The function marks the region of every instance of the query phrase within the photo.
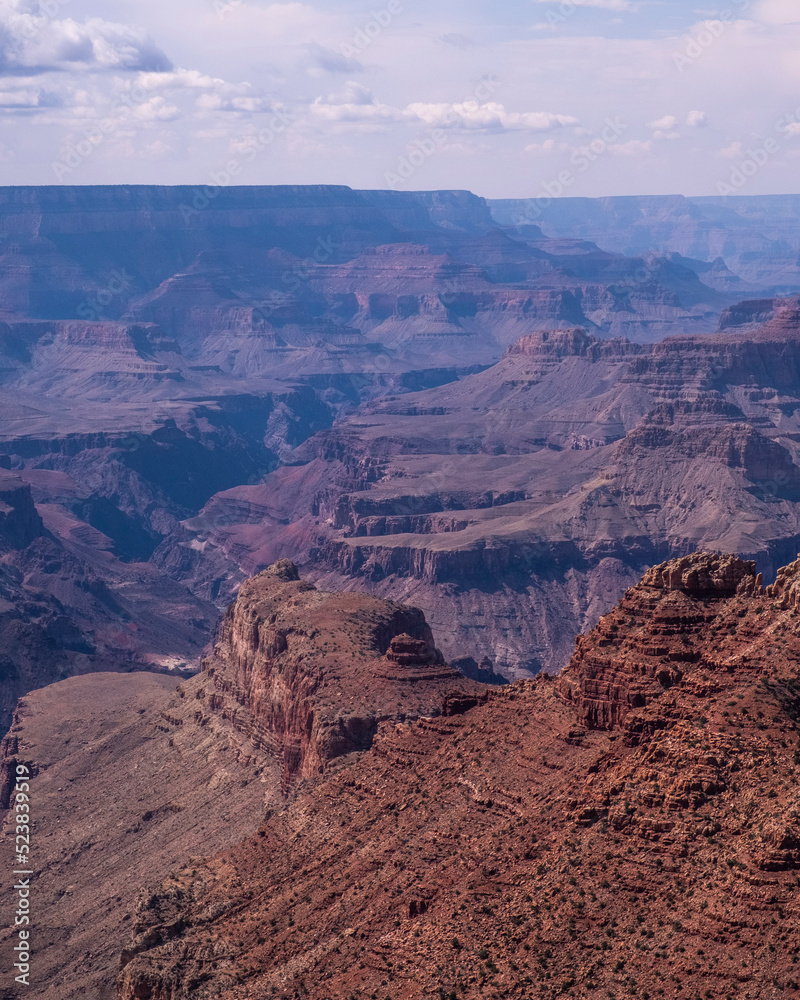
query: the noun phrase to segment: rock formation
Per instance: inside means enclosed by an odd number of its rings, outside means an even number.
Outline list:
[[[358,192],[342,187],[230,187],[201,212],[193,212],[194,188],[85,187],[5,188],[0,191],[0,385],[0,467],[26,483],[36,509],[0,515],[0,546],[21,576],[4,581],[4,599],[13,605],[9,660],[0,683],[0,721],[8,721],[15,699],[33,684],[89,670],[146,666],[183,671],[196,669],[217,617],[242,581],[284,555],[305,563],[323,543],[313,511],[336,505],[335,491],[357,489],[363,477],[325,475],[317,488],[286,469],[304,442],[368,400],[443,385],[499,359],[507,345],[537,329],[593,324],[607,333],[620,328],[645,341],[683,328],[687,319],[710,331],[716,313],[735,299],[703,284],[695,273],[664,260],[645,290],[634,279],[643,262],[581,244],[513,237],[498,228],[485,201],[466,192]],[[285,479],[280,502],[261,502],[257,484],[276,469]],[[12,531],[31,532],[38,517],[45,532],[20,548]],[[193,521],[204,507],[216,530],[198,534]],[[254,518],[258,526],[233,536],[240,520]],[[289,548],[280,533],[300,517]],[[291,493],[297,509],[281,509]],[[470,650],[456,651],[466,667]]]
[[[800,198],[796,195],[743,196],[733,200],[726,197],[689,197],[675,196],[625,196],[602,198],[561,198],[550,200],[549,204],[527,199],[489,201],[489,206],[497,222],[532,234],[543,231],[552,238],[593,240],[606,248],[630,255],[658,251],[677,265],[682,263],[691,268],[711,287],[741,289],[798,288],[798,218],[800,214]]]
[[[204,663],[206,709],[228,720],[281,765],[284,792],[297,780],[322,773],[329,761],[370,747],[382,720],[442,714],[445,696],[452,703],[481,697],[484,688],[445,665],[421,611],[357,593],[327,594],[300,579],[295,565],[283,559],[243,585],[223,621],[213,657]]]
[[[752,564],[704,552],[657,566],[580,643],[559,681],[544,677],[500,688],[466,715],[380,726],[372,750],[294,798],[237,847],[174,873],[157,888],[140,896],[118,982],[119,998],[250,1000],[263,997],[377,997],[404,1000],[426,995],[549,999],[555,995],[743,998],[753,1000],[800,989],[795,941],[800,912],[795,886],[800,860],[800,806],[797,795],[800,653],[794,607],[781,607],[757,585]]]
[[[93,674],[46,687],[22,699],[0,750],[0,807],[6,809],[17,763],[32,769],[36,809],[35,854],[39,908],[36,995],[44,1000],[105,1000],[109,997],[138,889],[179,869],[187,860],[231,845],[255,830],[266,813],[279,812],[287,798],[306,793],[329,774],[348,767],[373,744],[377,732],[419,720],[452,719],[486,701],[489,688],[467,679],[443,663],[421,611],[360,594],[327,594],[300,579],[295,566],[283,559],[245,585],[224,620],[214,652],[199,675],[184,680],[149,674]],[[14,838],[13,811],[6,814],[5,837]],[[8,940],[11,930],[0,931],[0,941]]]
[[[315,583],[336,589],[367,586],[379,596],[419,604],[435,623],[445,657],[476,677],[521,676],[560,668],[570,655],[572,635],[589,627],[651,563],[704,546],[755,559],[768,582],[796,548],[800,480],[794,462],[797,300],[774,298],[773,282],[755,288],[697,249],[633,257],[530,227],[499,226],[485,201],[466,192],[358,192],[342,187],[227,188],[204,212],[191,212],[193,188],[7,188],[0,192],[0,400],[0,468],[26,483],[45,533],[16,549],[10,520],[0,522],[0,545],[14,571],[4,583],[11,655],[0,683],[0,710],[8,722],[15,699],[33,684],[97,668],[196,670],[217,618],[243,581],[282,557],[292,558]],[[677,211],[682,226],[698,216],[667,199],[666,225]],[[766,269],[776,248],[768,239],[762,246]],[[736,304],[749,291],[756,304]]]

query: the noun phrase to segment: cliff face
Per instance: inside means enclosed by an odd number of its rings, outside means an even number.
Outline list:
[[[800,919],[795,883],[800,864],[800,807],[796,790],[800,649],[793,601],[779,603],[797,567],[780,574],[780,591],[765,592],[751,563],[702,552],[652,569],[578,646],[559,682],[544,677],[493,691],[488,702],[462,716],[381,728],[370,752],[292,801],[237,848],[178,872],[140,900],[117,988],[121,998],[204,998],[383,996],[407,1000],[427,994],[545,998],[559,993],[737,996],[751,1000],[797,987],[796,961],[790,942]]]
[[[444,663],[421,611],[358,593],[330,595],[299,579],[295,565],[285,560],[245,583],[223,621],[213,657],[204,663],[204,703],[208,711],[228,720],[281,765],[284,792],[298,779],[307,779],[320,773],[335,759],[370,747],[381,722],[450,712],[455,705],[475,704],[485,695],[483,686],[466,679]]]
[[[6,418],[0,431],[0,463],[27,482],[48,535],[19,550],[15,565],[48,600],[65,608],[54,639],[82,635],[81,651],[44,678],[113,663],[196,667],[215,618],[243,581],[285,555],[322,585],[345,589],[367,584],[378,596],[412,602],[435,615],[446,658],[483,677],[492,668],[509,676],[558,669],[570,656],[572,634],[590,627],[651,562],[704,545],[755,558],[768,577],[796,548],[798,479],[795,470],[798,357],[787,331],[797,328],[797,301],[766,298],[724,316],[725,335],[649,344],[666,333],[713,330],[720,310],[735,303],[719,263],[704,269],[676,256],[627,257],[584,242],[497,227],[483,200],[465,192],[359,192],[340,187],[225,188],[199,210],[195,188],[10,188],[0,192],[0,396]],[[43,617],[23,612],[15,645],[30,658]],[[727,409],[688,414],[677,404],[721,404]],[[768,334],[753,324],[766,316]]]
[[[648,340],[692,322],[710,331],[715,313],[734,300],[705,285],[693,271],[663,259],[637,279],[646,262],[592,247],[502,232],[482,199],[467,192],[359,192],[335,185],[219,188],[211,199],[194,187],[53,187],[1,189],[0,200],[0,465],[27,482],[46,533],[9,557],[56,615],[42,613],[41,600],[22,599],[17,580],[6,583],[14,607],[12,669],[27,677],[35,660],[50,665],[38,680],[119,664],[195,668],[218,615],[242,581],[284,555],[306,563],[325,550],[325,571],[360,574],[361,565],[423,567],[425,579],[476,567],[474,555],[415,558],[409,546],[391,558],[347,552],[325,525],[341,494],[359,491],[383,475],[383,455],[427,446],[424,434],[404,443],[401,435],[372,452],[326,431],[364,403],[452,382],[499,359],[508,345],[534,330],[587,325]],[[303,461],[302,444],[319,432],[313,468],[301,476],[278,465]],[[478,667],[491,650],[466,643],[447,652]],[[359,534],[380,535],[387,522],[344,514]],[[283,484],[278,501],[257,488],[274,471]],[[25,686],[22,681],[2,704],[5,719]],[[519,447],[500,431],[491,448]],[[407,527],[438,533],[440,521]],[[573,610],[566,634],[584,622]],[[518,484],[497,494],[522,497]],[[400,587],[393,596],[416,599]]]
[[[18,698],[27,691],[47,683],[59,674],[79,670],[89,654],[97,651],[85,617],[75,613],[76,605],[99,604],[109,596],[97,579],[86,573],[86,569],[68,555],[46,528],[34,501],[30,484],[18,477],[0,470],[0,727],[7,727]],[[70,583],[74,583],[78,594],[70,595]]]
[[[370,370],[369,359],[380,353],[384,372],[393,359],[403,369],[452,364],[456,355],[464,364],[496,361],[504,346],[533,326],[584,323],[650,340],[689,318],[709,329],[715,312],[732,302],[704,284],[695,272],[662,259],[647,265],[648,282],[640,280],[645,263],[583,245],[570,248],[537,232],[533,241],[500,233],[485,201],[467,192],[361,192],[334,186],[228,187],[209,200],[198,187],[87,187],[6,188],[0,198],[0,252],[4,319],[107,321],[121,319],[162,324],[188,356],[253,375],[259,359],[294,376],[306,365],[310,371]],[[457,354],[448,346],[458,337]]]
[[[9,735],[0,748],[2,776],[15,776],[18,762],[30,768],[35,812],[34,850],[35,894],[42,916],[36,954],[38,970],[32,992],[42,1000],[105,1000],[113,996],[120,951],[141,885],[160,880],[193,855],[228,848],[257,829],[267,807],[278,799],[279,769],[223,722],[196,722],[193,696],[181,698],[175,693],[177,678],[143,672],[123,674],[97,673],[44,686],[19,701]],[[6,813],[2,834],[4,848],[11,851],[16,832],[13,809]],[[0,932],[0,944],[10,952],[18,937],[13,925]],[[15,908],[11,883],[2,890],[2,905]],[[0,791],[7,796],[13,784],[5,781]]]
[[[605,729],[626,729],[626,739],[634,742],[651,713],[646,712],[663,694],[686,680],[692,685],[698,673],[723,669],[716,656],[716,633],[723,627],[734,595],[742,595],[741,608],[747,609],[754,595],[765,596],[760,577],[756,578],[755,564],[730,557],[703,554],[686,557],[651,569],[637,586],[629,590],[615,610],[602,618],[592,633],[578,638],[575,653],[558,680],[558,697],[573,707],[583,726]]]
[[[30,486],[18,477],[0,474],[0,544],[4,548],[19,550],[24,548],[45,534],[43,522],[33,502]]]

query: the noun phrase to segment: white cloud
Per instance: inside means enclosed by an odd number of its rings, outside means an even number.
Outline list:
[[[196,101],[196,106],[200,111],[215,112],[230,112],[251,113],[269,111],[271,106],[269,101],[264,97],[232,96],[227,96],[223,93],[218,92],[199,95]]]
[[[525,146],[523,151],[527,154],[535,155],[546,154],[551,154],[557,152],[565,152],[573,150],[569,145],[570,144],[557,142],[551,138],[539,143],[533,143]]]
[[[494,131],[548,131],[567,125],[576,125],[578,120],[570,116],[543,112],[510,112],[501,104],[495,102],[481,103],[475,99],[457,103],[432,103],[416,102],[401,108],[377,102],[371,90],[356,81],[349,81],[341,92],[318,97],[311,106],[312,113],[329,121],[348,122],[417,122],[429,128],[443,128]]]
[[[255,113],[271,110],[271,102],[266,98],[254,92],[253,86],[246,82],[235,84],[216,77],[210,77],[195,70],[177,69],[171,72],[161,73],[142,73],[136,78],[135,85],[147,91],[183,91],[193,96],[198,90],[203,92],[195,98],[195,105],[198,110],[208,112],[228,112]]]
[[[340,92],[317,98],[318,101],[327,105],[349,105],[370,106],[375,105],[375,99],[371,90],[357,81],[348,81]]]
[[[667,115],[652,122],[647,123],[647,127],[654,130],[663,131],[668,131],[674,129],[677,124],[678,120],[674,115]]]
[[[381,183],[388,142],[395,151],[440,126],[470,157],[431,157],[418,181],[428,187],[467,187],[495,198],[529,193],[532,166],[555,170],[581,144],[590,143],[608,115],[632,126],[591,171],[581,195],[684,190],[715,192],[719,174],[732,165],[719,150],[740,137],[744,149],[775,134],[782,149],[752,183],[752,192],[794,189],[797,163],[787,163],[790,150],[800,146],[800,126],[782,132],[776,123],[798,110],[800,89],[800,0],[751,0],[750,5],[728,3],[738,21],[725,23],[709,0],[695,7],[641,0],[531,0],[521,16],[499,18],[487,4],[463,4],[456,24],[445,1],[410,5],[363,49],[352,41],[372,15],[349,4],[246,0],[219,17],[213,0],[187,7],[142,0],[133,8],[111,0],[100,8],[95,0],[51,0],[55,21],[38,18],[41,0],[0,0],[0,139],[15,152],[14,170],[3,168],[6,183],[49,183],[54,150],[107,118],[120,125],[71,179],[79,183],[106,183],[135,178],[141,182],[182,183],[191,164],[224,162],[250,128],[258,135],[274,108],[284,109],[292,123],[270,148],[269,167],[255,169],[248,179],[315,183],[330,180],[366,188]],[[560,10],[575,10],[570,29],[532,33],[529,24]],[[497,90],[471,90],[478,75],[490,68],[502,76]],[[122,139],[129,140],[132,159],[126,163]],[[614,28],[615,18],[625,19],[625,31]]]
[[[174,151],[172,147],[161,139],[158,139],[144,147],[143,154],[144,158],[154,159],[161,158]]]
[[[317,97],[310,109],[313,114],[328,121],[339,122],[385,122],[401,120],[402,114],[398,109],[376,102],[371,91],[358,82],[348,81],[342,92]]]
[[[361,72],[364,68],[358,60],[344,55],[334,50],[313,42],[306,47],[311,63],[309,73],[314,76],[322,76],[326,73],[331,74],[345,74]]]
[[[627,157],[638,157],[652,154],[654,150],[654,143],[649,140],[645,141],[639,140],[629,140],[628,142],[622,143],[617,143],[610,146],[609,150],[613,155]]]
[[[225,85],[225,80],[203,74],[196,70],[177,69],[167,72],[146,72],[140,73],[136,80],[137,84],[147,90],[160,90],[180,88],[184,89],[215,89]]]
[[[418,118],[430,127],[454,127],[500,131],[547,131],[567,125],[576,125],[579,121],[574,117],[546,112],[517,112],[507,111],[503,104],[492,102],[481,104],[476,100],[453,104],[439,103],[434,104],[416,103],[410,104],[405,110],[406,116]]]
[[[167,70],[171,68],[171,61],[147,34],[132,26],[109,22],[99,18],[90,18],[81,24],[70,18],[48,20],[45,15],[32,13],[29,0],[11,0],[11,5],[0,9],[0,74],[10,75],[61,72],[123,70]]]
[[[800,7],[796,0],[761,0],[755,7],[755,16],[762,21],[772,25],[800,24]]]
[[[743,152],[743,144],[739,141],[734,141],[728,146],[720,150],[719,151],[719,155],[725,158],[736,159],[742,156]]]
[[[34,108],[39,106],[39,102],[40,92],[37,90],[23,89],[17,90],[0,91],[0,108]]]
[[[168,104],[162,96],[154,96],[147,101],[134,106],[131,111],[131,116],[138,121],[145,122],[164,122],[173,121],[182,116],[178,106]]]

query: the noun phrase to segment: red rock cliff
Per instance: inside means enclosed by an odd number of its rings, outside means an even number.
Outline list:
[[[485,687],[469,680],[444,663],[421,611],[360,593],[329,594],[300,579],[295,565],[283,559],[242,586],[237,600],[226,613],[213,657],[203,664],[208,681],[204,693],[206,710],[225,717],[282,762],[284,791],[298,778],[307,778],[324,770],[327,763],[346,754],[370,748],[380,721],[438,715],[474,704],[484,695]]]

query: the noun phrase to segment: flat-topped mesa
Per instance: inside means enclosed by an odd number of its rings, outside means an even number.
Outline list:
[[[296,565],[284,558],[241,586],[237,600],[227,611],[213,656],[203,664],[208,682],[201,693],[207,713],[226,720],[282,765],[282,786],[285,793],[297,778],[309,778],[324,771],[331,760],[370,748],[381,721],[404,721],[426,716],[449,715],[467,710],[486,696],[487,686],[471,681],[444,663],[421,611],[360,592],[327,593],[300,579]]]
[[[641,735],[664,727],[667,719],[684,711],[671,702],[667,692],[686,691],[701,698],[731,682],[730,677],[740,671],[757,670],[770,643],[756,641],[770,619],[768,597],[754,563],[730,556],[701,551],[651,568],[638,585],[628,590],[616,609],[601,619],[594,631],[578,637],[574,655],[557,682],[559,700],[574,707],[582,724],[595,729],[624,728],[626,741],[637,742]],[[793,575],[789,567],[780,579],[787,582]],[[781,594],[792,592],[788,583],[781,583]]]
[[[402,666],[425,666],[438,664],[443,662],[442,654],[425,639],[416,639],[406,634],[402,634],[392,639],[386,657],[390,662]]]
[[[583,327],[534,332],[521,338],[507,348],[505,357],[528,356],[546,359],[560,360],[569,357],[580,357],[595,360],[600,358],[623,357],[641,353],[647,349],[641,345],[635,344],[623,338],[603,339],[592,337]]]

